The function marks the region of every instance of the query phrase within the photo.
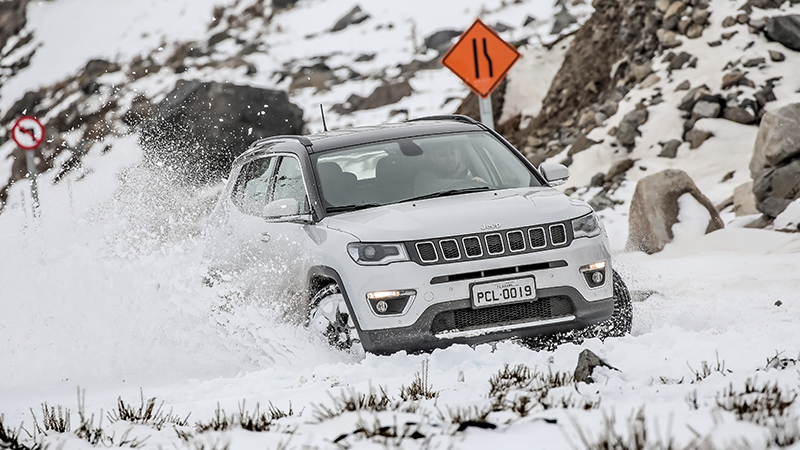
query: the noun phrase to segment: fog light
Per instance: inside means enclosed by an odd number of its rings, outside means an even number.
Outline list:
[[[603,278],[603,273],[599,271],[592,273],[592,280],[595,284],[599,284],[602,283],[604,276]]]
[[[416,290],[392,290],[390,291],[382,291],[368,292],[366,295],[368,302],[376,314],[381,315],[401,314],[406,308],[407,304],[413,300],[416,294]]]
[[[605,274],[607,266],[607,261],[600,261],[595,263],[586,265],[580,267],[580,271],[584,276],[590,288],[597,288],[604,285],[606,281],[606,277]]]

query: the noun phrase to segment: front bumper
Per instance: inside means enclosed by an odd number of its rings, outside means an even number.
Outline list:
[[[610,318],[614,307],[613,298],[590,302],[586,301],[577,290],[571,287],[557,287],[538,290],[539,299],[529,304],[550,303],[552,309],[558,309],[549,317],[539,317],[514,319],[481,325],[481,319],[487,320],[486,314],[497,314],[491,309],[506,308],[506,316],[515,314],[511,309],[519,310],[530,305],[519,303],[475,310],[471,308],[471,301],[467,299],[436,304],[428,308],[416,323],[407,327],[379,330],[360,330],[359,335],[364,349],[369,352],[379,354],[388,354],[404,350],[409,352],[429,350],[446,347],[453,344],[464,344],[473,345],[505,339],[540,336],[582,328]],[[443,327],[443,317],[456,315],[471,316],[479,323],[462,329],[449,329],[445,323],[442,332],[435,332]]]
[[[613,310],[613,290],[610,263],[606,268],[606,282],[601,287],[591,288],[579,268],[599,261],[611,262],[604,236],[595,238],[576,239],[568,246],[557,249],[490,259],[431,266],[423,266],[413,262],[396,263],[383,266],[358,266],[348,257],[340,259],[339,283],[347,300],[365,350],[381,354],[403,350],[414,351],[444,347],[456,343],[474,344],[514,337],[536,336],[585,327],[611,317]],[[529,302],[515,303],[491,307],[472,308],[470,284],[496,281],[517,276],[533,276],[536,281],[537,299]],[[367,292],[390,290],[413,290],[417,293],[400,314],[380,315],[370,307],[365,297]],[[513,275],[508,273],[509,268],[516,270]],[[467,275],[481,274],[477,279]]]

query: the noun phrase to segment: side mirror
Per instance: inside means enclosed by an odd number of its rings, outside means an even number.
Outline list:
[[[265,219],[275,219],[288,216],[297,216],[299,213],[299,204],[294,198],[285,198],[270,202],[264,207],[262,215]]]
[[[554,163],[547,163],[540,165],[539,170],[546,180],[551,186],[557,186],[566,183],[569,178],[569,170],[565,165]]]

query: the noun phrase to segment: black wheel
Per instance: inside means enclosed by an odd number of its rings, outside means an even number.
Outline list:
[[[306,325],[325,337],[328,342],[332,347],[342,350],[360,352],[360,342],[356,328],[348,310],[343,296],[339,287],[336,283],[331,283],[316,292],[311,298]]]
[[[613,275],[613,288],[614,310],[611,318],[597,325],[597,336],[603,339],[607,337],[620,337],[630,333],[632,325],[632,319],[633,315],[630,295],[626,285],[618,273],[614,270]]]

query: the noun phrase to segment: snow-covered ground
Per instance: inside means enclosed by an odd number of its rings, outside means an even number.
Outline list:
[[[727,228],[704,236],[692,225],[699,212],[686,205],[676,240],[656,255],[623,252],[627,234],[627,205],[603,212],[618,268],[634,294],[634,322],[631,336],[563,345],[552,351],[534,351],[512,342],[475,347],[457,346],[423,355],[359,356],[334,351],[304,328],[280,320],[281,279],[233,287],[204,284],[202,231],[218,190],[188,191],[136,166],[142,156],[135,136],[116,138],[110,153],[89,152],[81,172],[55,186],[49,173],[40,179],[41,220],[31,216],[27,183],[16,183],[0,220],[0,406],[4,425],[30,447],[36,440],[65,450],[93,446],[75,433],[35,433],[34,418],[44,428],[41,404],[70,408],[72,432],[79,428],[79,408],[104,434],[96,445],[156,448],[488,448],[583,448],[618,435],[626,442],[644,428],[648,447],[763,448],[800,441],[800,403],[791,401],[800,391],[800,302],[800,235],[742,228],[744,221],[724,212]],[[361,4],[375,18],[345,31],[342,40],[304,37],[330,25],[353,5],[344,0],[319,0],[276,16],[267,67],[279,68],[288,58],[308,59],[341,45],[349,56],[372,52],[380,54],[371,70],[411,60],[411,19],[419,41],[435,29],[467,26],[483,7],[487,24],[501,21],[519,27],[527,14],[540,16],[542,30],[555,9],[536,0],[493,12],[508,2],[467,1],[426,3]],[[576,187],[609,166],[616,156],[640,159],[615,198],[628,202],[639,177],[672,166],[686,170],[715,204],[730,195],[731,187],[719,186],[722,175],[736,169],[732,187],[749,179],[747,167],[756,129],[716,119],[696,125],[715,132],[715,137],[676,161],[655,158],[658,140],[674,137],[682,125],[675,111],[651,106],[649,122],[642,127],[644,142],[629,156],[604,143],[577,155],[571,169]],[[138,51],[124,36],[147,35],[181,39],[206,26],[212,2],[163,1],[144,7],[164,9],[163,16],[131,10],[97,51],[67,56],[55,70],[74,74],[88,57]],[[443,104],[446,98],[466,93],[444,70],[422,73],[412,80],[417,94],[389,107],[338,118],[335,125],[387,121],[389,109],[408,108],[412,115],[453,111],[457,102]],[[571,374],[582,349],[590,349],[618,370],[597,368],[593,384],[551,382],[520,369],[521,382],[503,390],[489,380],[522,364],[537,374]],[[61,24],[55,17],[90,7],[100,15],[106,2],[58,0],[30,5],[32,27]],[[294,95],[315,130],[316,104],[342,102],[357,84],[345,83],[321,93],[303,89]],[[167,424],[110,420],[119,416],[117,398],[138,409],[141,399],[156,398]],[[256,414],[256,404],[271,422],[264,432],[247,431],[234,424],[225,431],[221,418]],[[700,60],[692,85],[720,73],[715,61]],[[743,403],[760,404],[759,413],[741,418],[733,410]],[[720,21],[735,2],[717,0],[712,21]],[[409,396],[409,388],[419,376],[431,398]],[[378,404],[349,411],[347,402],[362,395]],[[46,81],[47,60],[35,59],[29,71]],[[460,432],[458,423],[468,419],[488,421],[497,428],[468,427]],[[541,98],[546,87],[516,88],[527,100]],[[378,40],[375,27],[391,20],[396,26]],[[168,35],[154,17],[169,25],[180,19],[181,28]],[[774,356],[785,359],[786,369],[766,368]],[[640,99],[635,95],[624,101],[617,119]],[[11,82],[2,88],[2,111],[8,106]],[[192,76],[244,77],[223,71]],[[551,77],[558,57],[542,64]],[[43,47],[59,45],[58,33],[54,32]],[[167,76],[141,89],[169,85]],[[517,111],[535,111],[535,105],[516,104]],[[359,94],[367,96],[373,87],[367,81]],[[664,96],[683,95],[666,86]],[[543,52],[533,44],[525,55]],[[21,92],[37,84],[17,85]],[[80,408],[78,389],[86,395]],[[144,38],[143,50],[155,45]],[[256,82],[272,87],[267,77]]]

